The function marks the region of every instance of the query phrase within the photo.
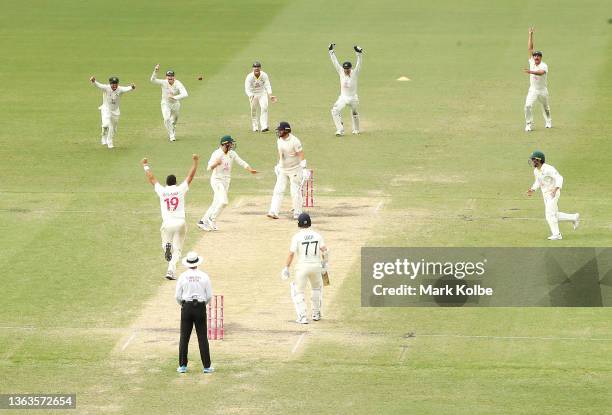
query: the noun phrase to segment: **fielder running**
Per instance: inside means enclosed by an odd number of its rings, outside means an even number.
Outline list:
[[[160,65],[157,64],[150,79],[152,83],[160,85],[162,94],[161,99],[161,108],[164,124],[167,130],[169,139],[172,142],[176,140],[175,133],[176,124],[178,120],[181,103],[179,102],[188,96],[186,89],[180,81],[175,79],[175,74],[173,70],[168,70],[166,73],[166,80],[157,79],[156,76],[159,70]]]
[[[302,211],[303,201],[301,189],[304,182],[308,180],[310,176],[310,172],[306,169],[307,163],[304,157],[304,152],[300,140],[291,133],[291,128],[289,122],[281,121],[276,129],[278,138],[277,145],[279,160],[274,170],[277,176],[277,180],[274,189],[270,208],[267,217],[274,219],[279,219],[279,213],[287,183],[289,180],[292,200],[293,216],[296,220]]]
[[[533,184],[527,191],[527,195],[530,196],[539,188],[543,196],[545,207],[545,216],[551,231],[551,236],[548,237],[549,240],[561,240],[562,236],[559,229],[559,221],[572,221],[574,230],[578,229],[580,215],[577,213],[570,214],[559,212],[558,203],[563,183],[563,178],[553,166],[545,163],[545,155],[539,151],[534,151],[530,157],[530,164],[534,166],[534,172],[535,180]]]
[[[193,153],[192,157],[193,163],[186,178],[180,185],[176,186],[177,180],[175,175],[169,175],[166,179],[166,186],[162,186],[155,178],[148,164],[147,158],[142,159],[142,163],[147,179],[154,187],[156,193],[159,197],[162,217],[161,235],[162,245],[166,261],[169,263],[165,278],[169,280],[175,280],[176,265],[180,257],[186,234],[185,211],[185,195],[195,175],[198,166],[199,156]]]
[[[537,99],[542,104],[545,123],[545,128],[552,128],[552,122],[550,108],[548,99],[547,80],[548,68],[546,63],[542,62],[542,51],[534,51],[533,38],[534,29],[529,27],[528,38],[529,69],[524,69],[525,73],[530,75],[530,87],[526,98],[525,107],[525,120],[526,122],[525,131],[528,132],[532,131],[534,126],[533,119],[533,106]]]
[[[359,116],[358,109],[359,101],[357,93],[357,86],[359,73],[361,68],[363,49],[358,46],[353,46],[357,56],[357,62],[354,69],[352,69],[352,63],[347,61],[340,65],[334,51],[335,44],[331,43],[328,48],[330,57],[334,66],[340,77],[341,93],[331,110],[332,117],[336,128],[335,136],[340,136],[344,135],[344,128],[341,116],[341,113],[345,106],[349,105],[351,107],[352,121],[352,134],[359,134]]]
[[[106,146],[110,149],[114,148],[113,139],[117,131],[120,114],[120,96],[125,93],[132,91],[136,88],[133,83],[128,86],[119,86],[119,79],[116,77],[109,78],[109,84],[103,84],[97,81],[94,75],[89,80],[96,87],[103,91],[103,103],[98,109],[100,110],[102,123],[101,144]]]
[[[264,133],[269,131],[268,124],[268,97],[274,103],[278,99],[272,93],[271,84],[268,76],[266,72],[261,71],[261,63],[256,61],[252,64],[253,70],[246,76],[245,83],[245,92],[249,99],[250,105],[252,125],[252,131],[256,132],[260,131]]]
[[[311,217],[306,213],[302,213],[298,219],[299,232],[294,235],[291,242],[285,268],[281,271],[281,278],[286,281],[290,276],[289,268],[295,256],[297,256],[294,282],[291,283],[291,295],[295,308],[297,316],[296,322],[300,324],[308,324],[307,309],[305,298],[305,289],[308,281],[311,287],[311,304],[312,320],[317,321],[321,320],[322,290],[323,285],[322,276],[327,270],[328,251],[322,236],[311,229]]]
[[[210,180],[211,186],[214,192],[214,198],[212,203],[208,210],[197,224],[199,228],[205,231],[217,231],[216,220],[222,211],[228,204],[228,194],[231,178],[232,165],[234,161],[252,174],[256,174],[258,172],[250,167],[248,163],[241,159],[235,150],[236,144],[235,140],[231,136],[227,135],[221,138],[219,148],[213,152],[208,163],[207,170],[212,172]]]

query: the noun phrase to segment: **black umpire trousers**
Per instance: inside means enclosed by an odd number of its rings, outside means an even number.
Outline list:
[[[179,347],[179,366],[186,366],[188,361],[188,350],[189,342],[193,327],[195,325],[198,340],[201,359],[205,368],[211,367],[211,362],[207,332],[206,307],[204,302],[192,301],[194,302],[183,302],[181,310],[180,342]]]

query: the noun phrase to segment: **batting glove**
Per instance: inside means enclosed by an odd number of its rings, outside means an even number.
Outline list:
[[[302,176],[304,181],[305,181],[309,180],[311,175],[311,171],[306,169],[303,170],[303,174]]]
[[[363,48],[362,48],[359,46],[355,45],[354,48],[355,52],[359,53],[363,53]]]
[[[289,271],[288,267],[284,267],[281,273],[281,278],[283,281],[289,279],[290,275],[290,271]]]
[[[333,51],[335,47],[335,43],[330,43],[328,47],[328,49],[329,51]]]

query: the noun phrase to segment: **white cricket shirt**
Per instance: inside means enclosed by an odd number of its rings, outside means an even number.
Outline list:
[[[176,300],[179,304],[183,301],[189,301],[196,300],[208,303],[213,295],[211,283],[209,276],[196,268],[197,269],[189,269],[181,274],[177,280],[175,296]]]
[[[544,163],[540,169],[534,168],[534,172],[535,180],[531,188],[533,190],[537,190],[539,187],[544,197],[553,190],[553,189],[557,187],[561,189],[563,184],[563,178],[556,169],[552,166],[548,164]]]
[[[339,63],[337,58],[333,50],[329,51],[330,57],[334,66],[340,77],[341,96],[353,98],[357,98],[357,90],[358,78],[361,66],[362,60],[362,54],[357,53],[357,62],[352,70],[350,75],[346,75],[343,68]]]
[[[290,246],[290,252],[294,253],[297,258],[296,266],[303,264],[321,264],[321,248],[326,246],[322,236],[310,228],[301,230],[293,236]]]
[[[180,100],[187,97],[188,94],[185,88],[181,82],[175,79],[172,85],[169,84],[168,80],[164,79],[157,79],[155,70],[150,78],[151,82],[160,85],[162,94],[161,97],[161,103],[174,104]],[[174,99],[169,98],[171,94]]]
[[[297,168],[300,164],[300,160],[297,154],[303,150],[302,145],[300,141],[297,137],[290,133],[286,139],[278,138],[277,142],[277,146],[279,153],[280,161],[280,165],[281,169],[286,170],[292,170]]]
[[[536,71],[543,70],[546,72],[542,75],[538,75],[530,74],[530,89],[539,91],[543,91],[547,89],[547,80],[548,68],[546,64],[542,61],[539,65],[536,65],[534,59],[529,59],[530,71]]]
[[[226,180],[227,181],[231,179],[231,175],[232,165],[234,161],[242,167],[246,169],[249,165],[243,160],[242,160],[234,150],[229,150],[227,154],[220,148],[219,148],[213,152],[208,163],[207,170],[211,171],[211,167],[221,157],[222,163],[213,169],[212,168],[211,180],[216,179]]]
[[[186,193],[189,189],[187,181],[183,181],[180,185],[166,186],[162,186],[159,182],[155,184],[154,189],[160,199],[161,214],[164,222],[175,219],[185,219],[185,197]]]
[[[259,77],[256,77],[254,73],[252,72],[247,75],[245,81],[245,91],[246,95],[250,97],[254,95],[261,95],[266,93],[271,95],[272,91],[271,86],[268,75],[262,70]]]
[[[94,86],[95,86],[103,91],[103,104],[97,109],[109,111],[112,115],[119,116],[120,114],[120,96],[125,93],[132,91],[132,87],[118,86],[114,92],[109,84],[103,84],[97,81],[94,81]]]

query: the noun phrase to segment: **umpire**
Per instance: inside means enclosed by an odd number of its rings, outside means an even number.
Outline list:
[[[206,314],[206,305],[212,297],[212,288],[209,276],[196,268],[203,260],[196,252],[190,251],[182,261],[183,265],[190,268],[179,276],[176,287],[176,300],[181,306],[180,342],[179,347],[179,366],[176,372],[183,373],[187,372],[188,354],[189,341],[194,324],[195,326],[199,345],[200,355],[204,366],[203,373],[210,373],[215,372],[211,362],[207,333]]]

